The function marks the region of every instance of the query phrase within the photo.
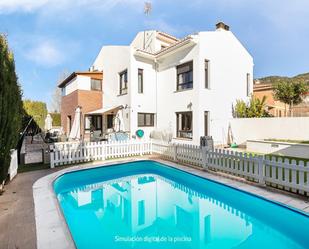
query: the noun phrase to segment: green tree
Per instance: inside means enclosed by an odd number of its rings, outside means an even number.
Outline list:
[[[45,118],[46,118],[48,112],[47,111],[46,103],[40,101],[24,100],[23,102],[23,106],[25,110],[28,115],[33,117],[34,121],[37,123],[40,128],[40,129],[44,129],[45,122]]]
[[[304,80],[300,79],[295,79],[291,80],[283,80],[274,85],[273,95],[275,99],[284,103],[284,104],[289,106],[289,115],[293,117],[293,111],[292,113],[293,106],[298,104],[302,102],[302,96],[308,91],[308,87]]]
[[[18,83],[17,76],[15,72],[15,64],[13,54],[9,49],[7,41],[5,36],[0,34],[0,189],[2,189],[4,182],[8,175],[8,170],[10,163],[10,150],[16,148],[19,139],[19,135],[21,127],[22,111],[21,91]]]
[[[233,110],[234,110],[233,113],[234,113],[234,117],[239,118],[246,118],[247,116],[247,105],[244,100],[236,100],[236,104]]]
[[[265,96],[261,99],[251,96],[250,100],[247,104],[245,101],[241,100],[236,100],[236,104],[233,110],[234,117],[239,118],[253,118],[270,117],[270,115],[266,109],[266,96]]]
[[[52,124],[53,122],[53,126],[61,126],[61,114],[59,113],[54,112],[56,113],[50,113],[51,117],[53,121]]]

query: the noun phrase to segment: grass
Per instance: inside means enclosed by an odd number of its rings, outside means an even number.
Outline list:
[[[27,172],[38,170],[48,169],[50,168],[50,164],[36,163],[34,164],[29,164],[25,165],[21,164],[18,166],[18,173],[22,173]]]
[[[296,143],[301,144],[309,144],[309,141],[307,140],[297,140],[281,139],[264,139],[264,141],[268,141],[279,142]]]
[[[308,158],[294,157],[280,155],[274,154],[265,154],[254,152],[246,152],[247,154],[251,154],[253,156],[263,155],[264,156],[275,157],[277,161],[279,159],[277,158],[282,158],[283,162],[285,159],[289,159],[290,163],[293,159],[294,160],[297,162],[298,165],[299,161],[304,161],[305,163],[309,162],[309,159]]]

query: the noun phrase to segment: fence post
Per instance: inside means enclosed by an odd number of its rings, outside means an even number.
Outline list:
[[[203,169],[208,170],[208,151],[206,146],[201,146],[200,150],[201,148],[202,158],[202,165]]]
[[[54,145],[50,145],[50,167],[53,168],[55,167],[54,162]]]
[[[265,185],[265,177],[264,179],[265,173],[264,157],[265,156],[258,156],[258,166],[259,180],[259,184],[261,185]]]
[[[143,141],[139,141],[136,143],[139,143],[139,151],[141,153],[139,153],[141,157],[143,154],[143,145],[144,145]]]
[[[177,144],[174,144],[172,145],[174,149],[174,161],[177,162]]]

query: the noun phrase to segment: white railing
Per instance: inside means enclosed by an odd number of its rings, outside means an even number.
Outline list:
[[[272,157],[254,156],[250,154],[236,152],[220,149],[208,150],[204,147],[194,145],[165,143],[154,141],[141,141],[131,140],[123,142],[98,142],[78,143],[74,142],[62,143],[57,143],[51,146],[51,167],[66,164],[125,157],[154,154],[164,159],[189,165],[210,171],[218,171],[244,178],[250,181],[256,182],[262,185],[267,185],[301,194],[309,195],[309,162],[299,161],[298,163],[294,160],[290,161],[286,158],[283,162],[281,157]]]
[[[110,142],[85,142],[81,143],[77,142],[72,142],[56,143],[50,146],[50,159],[51,168],[56,167],[54,166],[83,162],[109,159],[116,158],[126,157],[150,154],[152,150],[151,148],[152,146],[151,141],[137,141],[132,141]]]

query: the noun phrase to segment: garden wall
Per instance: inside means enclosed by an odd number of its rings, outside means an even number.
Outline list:
[[[309,140],[309,117],[285,117],[283,118],[245,118],[233,119],[230,121],[232,132],[234,137],[234,141],[238,144],[244,144],[248,140],[271,139],[277,139],[300,140]]]

